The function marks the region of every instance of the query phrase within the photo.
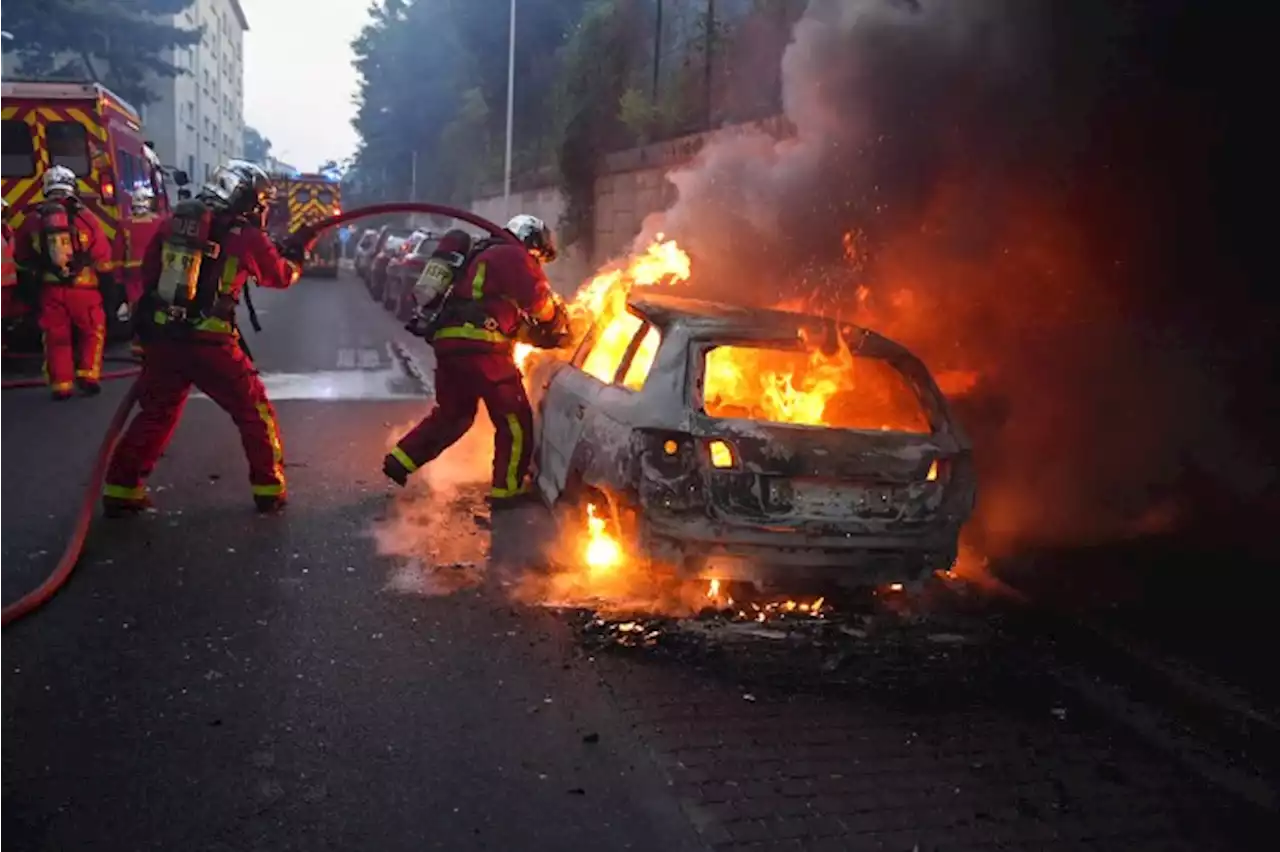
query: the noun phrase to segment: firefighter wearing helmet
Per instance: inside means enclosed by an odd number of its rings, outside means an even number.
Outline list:
[[[193,385],[229,414],[240,431],[249,466],[249,479],[257,510],[268,513],[283,508],[287,497],[282,444],[276,414],[242,342],[236,319],[237,307],[250,277],[261,286],[285,290],[299,278],[304,251],[300,247],[282,254],[264,232],[267,213],[274,196],[274,187],[264,170],[250,163],[233,159],[219,169],[192,199],[182,201],[160,225],[143,258],[144,293],[136,309],[135,324],[146,354],[137,390],[140,409],[117,446],[108,469],[103,497],[105,514],[113,518],[149,507],[145,481],[168,444]]]
[[[532,454],[532,410],[512,351],[518,339],[543,348],[564,346],[569,340],[568,314],[562,301],[553,293],[541,266],[557,258],[554,234],[543,221],[531,215],[517,215],[505,227],[521,244],[495,238],[472,245],[464,231],[446,233],[424,269],[414,290],[420,309],[412,330],[432,343],[437,361],[435,382],[436,408],[397,443],[384,460],[383,473],[402,486],[415,470],[437,457],[470,429],[482,400],[496,432],[490,507],[497,509],[513,505],[528,494],[527,478]]]
[[[46,375],[54,400],[68,400],[77,386],[86,395],[98,394],[106,332],[103,293],[114,291],[115,281],[109,270],[112,250],[99,221],[79,200],[76,176],[68,167],[56,165],[44,171],[42,186],[44,199],[22,223],[14,239],[14,256],[23,288],[39,306],[39,323],[43,333]]]

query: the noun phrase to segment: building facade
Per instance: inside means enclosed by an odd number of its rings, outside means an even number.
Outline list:
[[[152,88],[158,95],[157,101],[147,106],[143,118],[147,132],[163,164],[187,171],[193,184],[201,183],[224,160],[243,156],[244,37],[248,24],[239,0],[196,0],[188,8],[173,17],[174,25],[188,29],[203,26],[203,39],[198,45],[175,50],[170,59],[183,73],[172,79],[156,80]]]

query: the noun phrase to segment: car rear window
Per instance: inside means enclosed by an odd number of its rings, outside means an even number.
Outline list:
[[[439,239],[432,237],[428,237],[420,241],[415,250],[416,255],[424,257],[429,257],[435,250],[439,243]]]
[[[2,134],[0,138],[0,175],[7,178],[19,178],[32,176],[35,171],[36,157],[30,126],[22,120],[8,119],[0,123]]]
[[[87,177],[90,172],[90,165],[87,130],[79,122],[66,121],[64,122],[51,122],[46,125],[46,136],[51,164],[65,166],[79,177]]]
[[[326,206],[332,204],[333,200],[333,194],[330,190],[322,189],[318,194],[318,200]]]
[[[926,412],[910,383],[893,365],[881,359],[855,356],[846,349],[832,355],[779,346],[753,344],[716,346],[705,353],[703,392],[704,412],[711,417],[743,419],[791,425],[824,426],[830,428],[927,434],[932,431]]]

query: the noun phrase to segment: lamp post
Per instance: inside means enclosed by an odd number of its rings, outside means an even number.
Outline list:
[[[13,33],[8,31],[8,29],[0,29],[0,83],[4,83],[4,42],[9,41],[13,41]],[[515,0],[511,1],[515,4]]]
[[[516,21],[516,0],[510,0],[508,67],[508,85],[506,111],[506,127],[504,177],[504,210],[508,217],[511,213],[510,201],[511,187],[513,136],[514,72]]]

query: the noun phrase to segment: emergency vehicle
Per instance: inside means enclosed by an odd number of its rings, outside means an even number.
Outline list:
[[[268,228],[273,237],[280,240],[303,226],[341,213],[340,182],[321,174],[295,174],[272,174],[277,191],[277,200],[268,218]],[[330,229],[322,234],[312,249],[305,268],[308,275],[330,277],[337,277],[341,247],[335,229]]]
[[[157,225],[170,209],[165,169],[145,137],[139,113],[128,103],[100,84],[84,82],[6,81],[0,86],[0,128],[0,191],[9,206],[9,223],[15,230],[42,200],[42,174],[53,165],[65,166],[77,174],[80,198],[100,222],[112,248],[112,271],[132,303],[142,294],[141,259]],[[3,321],[6,336],[35,321],[34,310],[5,293]],[[113,337],[125,330],[116,316],[116,304],[105,305]],[[181,186],[189,182],[185,171],[171,170],[174,185]]]

